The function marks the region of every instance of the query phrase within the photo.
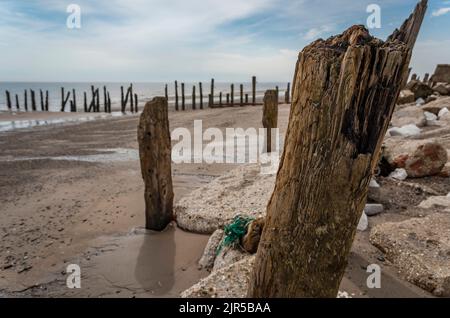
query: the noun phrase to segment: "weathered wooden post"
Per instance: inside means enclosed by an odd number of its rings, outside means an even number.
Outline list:
[[[195,84],[192,89],[192,109],[195,110],[196,108],[196,89]]]
[[[133,86],[131,83],[129,88],[130,98],[130,108],[132,114],[134,111],[134,99]]]
[[[6,99],[7,107],[10,111],[12,109],[11,100],[10,92],[7,89],[6,91]]]
[[[290,82],[288,82],[287,87],[285,94],[285,103],[288,104],[289,104],[290,100]]]
[[[226,103],[228,107],[230,104],[230,95],[228,92],[226,95]]]
[[[248,93],[246,93],[245,96],[245,105],[248,105],[248,100],[249,102],[248,96],[249,98]]]
[[[182,109],[184,112],[185,108],[185,84],[183,83],[181,83],[182,100]]]
[[[100,112],[100,101],[99,88],[97,88],[96,91],[96,112]]]
[[[156,97],[146,104],[140,118],[138,129],[138,137],[141,171],[145,186],[145,206],[146,222],[145,227],[150,230],[162,231],[174,218],[173,211],[173,201],[174,195],[173,191],[171,167],[171,140],[169,128],[168,111],[168,106],[167,99],[160,97]]]
[[[49,94],[48,90],[46,90],[45,99],[45,110],[48,111],[49,111]]]
[[[179,82],[175,81],[175,110],[178,111],[179,109],[178,93],[178,83]]]
[[[72,106],[71,112],[77,112],[77,108],[76,93],[75,89],[72,90],[73,103],[71,104]]]
[[[121,112],[124,113],[125,113],[125,112],[126,108],[125,110],[126,105],[124,95],[124,89],[122,85],[121,88]]]
[[[103,92],[104,108],[104,112],[107,113],[108,111],[108,107],[107,92],[106,86],[103,86]]]
[[[396,100],[405,81],[413,47],[426,11],[427,1],[422,0],[408,20],[384,42],[370,36],[364,26],[353,26],[340,35],[326,40],[318,40],[304,48],[298,59],[293,86],[292,105],[283,153],[279,166],[274,191],[268,204],[266,220],[249,285],[248,297],[336,297],[346,266],[358,223],[366,202],[368,187],[374,171],[378,164],[380,149],[395,107]]]
[[[278,101],[276,96],[276,90],[267,90],[265,93],[263,103],[263,111],[262,124],[265,129],[266,133],[266,145],[265,149],[267,153],[272,152],[272,129],[277,128],[278,114]]]
[[[276,96],[278,102],[279,99],[279,88],[277,85],[275,89],[276,91]]]
[[[35,91],[30,89],[31,99],[31,101],[32,111],[36,111],[37,110],[36,106],[36,102]]]
[[[134,96],[135,106],[135,113],[138,113],[138,96],[135,92]]]
[[[88,112],[87,103],[87,94],[88,93],[84,92],[84,112]]]
[[[108,91],[107,95],[108,101],[108,112],[110,113],[112,112],[111,105],[111,101],[110,94]]]
[[[417,74],[415,73],[413,74],[412,75],[411,80],[413,81],[417,80]]]
[[[253,76],[252,79],[252,104],[255,105],[256,103],[256,76]]]
[[[210,93],[211,97],[210,102],[210,106],[208,107],[213,107],[214,105],[214,78],[212,78],[211,81],[211,91]]]
[[[221,108],[222,104],[222,92],[220,92],[219,95],[219,105]]]
[[[208,94],[208,107],[210,107],[210,108],[214,106],[213,103],[213,96],[210,94]]]
[[[169,102],[168,90],[168,86],[169,85],[165,84],[165,97]]]
[[[240,106],[243,106],[244,102],[243,84],[240,84]]]
[[[88,112],[92,112],[91,111],[95,112],[96,104],[96,91],[93,85],[91,87],[91,93],[92,97],[88,110]]]
[[[234,106],[234,84],[231,84],[230,92],[231,106]]]
[[[68,94],[66,96],[65,93],[64,87],[61,87],[61,93],[62,97],[61,104],[61,112],[63,112],[65,111],[65,107],[70,97],[70,91],[66,93]],[[32,101],[32,106],[33,104],[33,99],[34,93],[35,92],[31,91]],[[34,107],[33,110],[35,110]]]
[[[203,109],[203,95],[202,82],[199,82],[199,91],[200,105],[200,109]]]
[[[28,111],[28,96],[26,88],[24,91],[24,105],[25,111]]]
[[[45,111],[44,96],[42,89],[40,89],[40,97],[41,111]]]
[[[20,110],[20,107],[18,94],[15,94],[16,109],[17,111]]]

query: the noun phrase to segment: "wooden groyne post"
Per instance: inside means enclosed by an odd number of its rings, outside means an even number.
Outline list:
[[[230,91],[231,106],[234,106],[234,84],[231,84]]]
[[[288,104],[289,104],[290,100],[290,82],[287,83],[287,88],[285,94],[285,103]]]
[[[244,95],[243,88],[243,84],[240,84],[240,106],[243,106],[244,104]]]
[[[28,96],[26,88],[24,91],[24,105],[25,111],[28,111]]]
[[[175,81],[175,110],[177,111],[179,110],[178,91],[178,83],[179,82]]]
[[[20,109],[19,98],[18,94],[15,94],[16,109],[19,110]]]
[[[192,109],[195,110],[196,108],[196,89],[195,85],[193,85],[192,90]]]
[[[256,76],[253,76],[252,79],[252,104],[255,105],[256,103]]]
[[[66,95],[65,96],[65,91],[64,87],[61,87],[61,112],[63,112],[65,111],[65,107],[69,99],[70,95],[70,91],[66,93],[68,94]],[[32,100],[34,95],[32,91]]]
[[[263,103],[263,113],[262,124],[265,129],[266,133],[266,145],[265,149],[267,153],[272,152],[272,129],[277,128],[278,114],[278,107],[277,90],[267,90],[265,93]]]
[[[173,200],[174,196],[172,180],[171,159],[171,141],[169,128],[168,109],[167,99],[163,97],[156,97],[146,104],[140,118],[137,137],[138,137],[141,171],[145,186],[145,227],[150,230],[161,231],[174,219],[173,210]]]
[[[408,20],[385,41],[375,40],[364,26],[356,25],[339,35],[326,40],[320,39],[305,47],[299,56],[294,77],[292,103],[283,153],[280,161],[273,193],[267,207],[266,220],[257,252],[253,270],[250,276],[247,297],[254,298],[336,298],[346,267],[358,224],[366,203],[369,184],[379,161],[379,154],[401,89],[405,82],[413,48],[427,8],[427,0],[421,0]]]
[[[135,109],[135,113],[138,113],[138,96],[135,92],[134,97]]]
[[[213,107],[214,105],[214,78],[212,78],[211,81],[211,86],[210,97],[211,95],[210,99],[210,103],[209,107]]]
[[[6,91],[6,99],[7,107],[10,111],[12,109],[11,100],[10,92],[7,89]]]
[[[181,107],[184,112],[185,108],[185,84],[183,83],[181,83],[181,87],[182,99],[182,103]]]
[[[200,109],[203,109],[203,93],[202,82],[199,82],[199,91],[200,105]]]
[[[36,111],[37,110],[36,105],[36,100],[35,91],[30,89],[31,99],[31,103],[32,111]]]

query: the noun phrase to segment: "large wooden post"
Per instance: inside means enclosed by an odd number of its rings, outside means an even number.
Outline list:
[[[142,176],[145,184],[146,225],[146,229],[161,231],[173,220],[173,199],[174,195],[173,191],[171,169],[171,141],[169,128],[168,111],[168,104],[166,99],[162,97],[157,97],[146,104],[140,118],[138,129],[138,138],[140,159]]]
[[[327,40],[319,40],[306,47],[299,56],[294,79],[292,105],[285,143],[273,193],[267,207],[266,222],[256,256],[255,266],[250,280],[248,297],[336,297],[347,264],[347,260],[366,200],[369,182],[378,163],[381,146],[395,107],[396,100],[406,78],[412,50],[427,7],[427,0],[421,0],[412,16],[385,42],[372,38],[363,26],[353,26],[342,34]]]
[[[276,90],[267,90],[264,95],[264,99],[262,124],[266,131],[266,145],[265,149],[268,153],[272,152],[272,129],[277,128],[278,114],[278,105],[277,94]]]

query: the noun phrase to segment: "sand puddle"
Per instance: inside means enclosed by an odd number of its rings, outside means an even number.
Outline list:
[[[208,272],[198,270],[198,262],[209,237],[205,235],[200,235],[182,231],[171,224],[165,231],[158,233],[139,228],[134,230],[130,235],[125,236],[100,238],[94,244],[96,248],[90,248],[84,255],[80,266],[82,275],[82,289],[77,293],[81,296],[88,296],[149,297],[178,297],[181,292],[194,284],[203,277],[207,276]]]
[[[15,130],[31,128],[38,126],[45,126],[66,124],[86,122],[101,119],[124,116],[123,112],[114,112],[110,114],[93,115],[78,117],[57,118],[51,119],[38,119],[18,120],[14,120],[0,121],[0,132],[14,131]]]

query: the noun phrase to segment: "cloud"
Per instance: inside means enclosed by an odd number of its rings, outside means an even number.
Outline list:
[[[445,8],[441,8],[432,12],[432,16],[436,17],[444,15],[450,12],[450,7],[443,7]]]
[[[316,28],[312,28],[306,32],[306,33],[303,38],[306,40],[312,40],[316,39],[320,36],[326,33],[328,33],[333,31],[336,29],[331,25],[326,25]]]

